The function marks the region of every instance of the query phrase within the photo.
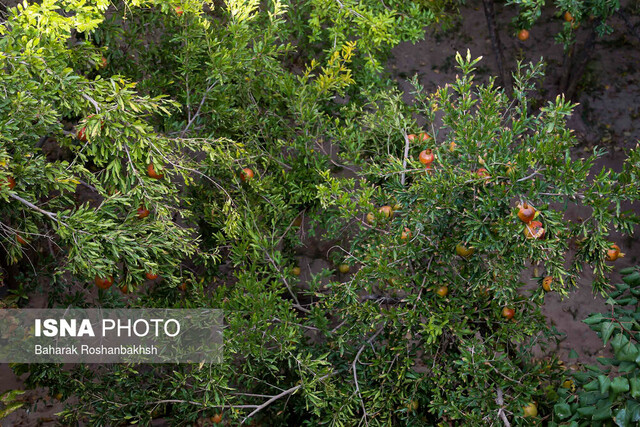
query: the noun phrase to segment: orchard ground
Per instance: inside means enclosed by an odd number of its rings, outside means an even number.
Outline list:
[[[574,130],[580,142],[573,154],[578,157],[592,150],[594,145],[606,148],[609,153],[596,162],[596,171],[604,167],[619,171],[626,156],[625,152],[640,140],[640,36],[632,34],[621,19],[615,17],[610,21],[615,30],[612,35],[598,41],[579,87],[575,101],[579,104],[569,122],[569,127]],[[425,40],[415,44],[405,43],[394,49],[387,67],[409,99],[407,79],[417,73],[426,90],[431,91],[454,80],[456,74],[454,57],[456,52],[470,50],[473,56],[484,56],[477,73],[481,81],[498,74],[482,7],[480,1],[474,1],[461,10],[461,19],[448,31],[428,29]],[[549,321],[564,335],[555,352],[569,364],[574,364],[567,358],[570,349],[578,351],[580,363],[594,363],[596,357],[606,354],[600,339],[581,321],[590,313],[605,310],[605,305],[602,297],[593,295],[590,274],[586,270],[577,288],[562,302],[554,292],[547,294],[543,310]],[[546,77],[538,94],[541,98],[552,99],[557,95],[563,55],[562,45],[549,42],[562,26],[562,17],[553,15],[550,9],[543,10],[543,16],[530,31],[530,38],[524,43],[516,38],[517,29],[510,25],[516,10],[496,4],[497,19],[504,50],[506,68],[513,70],[517,59],[534,62],[543,57],[546,63]],[[19,410],[0,423],[4,425],[55,425],[55,413],[62,409],[62,404],[48,395],[46,390],[36,390],[25,393],[26,408],[37,402],[37,406],[30,411]],[[327,244],[307,238],[298,258],[303,281],[311,275],[331,266],[326,259]],[[611,240],[618,243],[627,256],[615,263],[616,270],[640,263],[640,240],[611,235]],[[15,377],[7,365],[0,365],[0,393],[6,390],[24,388],[19,378]],[[586,214],[579,207],[569,205],[566,211],[567,218],[576,219]],[[522,292],[539,285],[530,279],[533,272],[532,268],[523,274],[522,280],[529,283]],[[47,297],[32,296],[29,307],[43,307]],[[614,272],[610,281],[617,284],[621,278]]]

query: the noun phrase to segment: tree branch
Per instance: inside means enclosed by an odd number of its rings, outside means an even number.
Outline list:
[[[96,111],[96,113],[98,113],[102,110],[101,109],[98,103],[92,98],[84,93],[83,93],[80,95],[88,101],[92,103]]]
[[[352,367],[354,380],[356,388],[356,392],[360,399],[363,412],[363,417],[366,425],[368,425],[366,408],[360,390],[357,375],[357,364],[362,353],[367,345],[371,344],[379,334],[383,331],[384,325],[379,328],[377,332],[371,337],[367,341],[364,345],[362,345],[352,363]]]
[[[485,16],[492,45],[500,79],[503,86],[507,92],[507,94],[511,94],[512,90],[512,86],[510,76],[505,70],[504,63],[504,56],[500,37],[496,26],[494,4],[493,0],[483,0],[483,5]]]
[[[503,394],[503,393],[500,387],[498,387],[497,390],[497,396],[495,400],[497,404],[501,406],[499,410],[498,411],[498,415],[501,419],[506,427],[510,427],[511,425],[504,412],[502,405],[504,405]]]
[[[18,201],[32,209],[48,217],[54,221],[66,227],[69,225],[57,218],[57,217],[54,213],[44,210],[32,203],[10,192],[9,196],[14,199]],[[67,217],[63,216],[65,218]]]
[[[401,176],[401,185],[405,186],[405,173],[408,157],[410,145],[410,140],[409,142],[408,136],[405,129],[402,129],[402,133],[405,140],[405,148],[403,162],[403,170]]]
[[[300,384],[296,386],[288,389],[272,397],[266,401],[262,404],[257,406],[255,410],[245,417],[240,424],[244,424],[247,420],[271,404],[277,400],[294,393],[303,386]],[[318,379],[318,381],[324,380],[335,373],[331,373],[323,376]]]

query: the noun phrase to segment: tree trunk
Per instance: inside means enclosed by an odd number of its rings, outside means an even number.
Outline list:
[[[495,15],[494,4],[493,0],[483,0],[483,6],[486,19],[495,59],[498,70],[500,82],[508,94],[511,94],[512,90],[511,77],[509,73],[505,70],[503,49],[501,43],[500,36],[497,29]]]
[[[573,100],[577,94],[577,87],[586,69],[588,63],[592,56],[596,40],[596,33],[595,29],[599,24],[597,21],[591,28],[589,35],[583,45],[579,47],[574,43],[565,57],[563,67],[563,74],[560,83],[560,91],[565,94],[565,97],[570,100]]]

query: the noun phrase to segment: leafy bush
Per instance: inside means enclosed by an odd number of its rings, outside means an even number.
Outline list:
[[[611,306],[611,312],[592,314],[583,321],[593,330],[597,332],[606,347],[608,343],[613,353],[613,358],[598,357],[599,365],[587,365],[585,371],[572,373],[573,380],[567,380],[566,386],[558,389],[559,397],[558,402],[554,407],[554,422],[549,425],[558,425],[561,421],[563,425],[580,426],[598,426],[613,423],[618,426],[636,425],[640,420],[640,369],[637,364],[640,360],[639,331],[640,312],[637,297],[640,293],[640,269],[631,267],[620,271],[623,275],[623,283],[616,284],[614,289],[608,293],[607,304]]]
[[[117,76],[109,77],[94,74],[102,59],[101,51],[89,43],[77,42],[69,49],[70,34],[95,29],[107,5],[76,5],[72,17],[53,12],[59,7],[54,1],[13,8],[11,18],[0,27],[0,61],[3,71],[0,80],[4,93],[0,111],[0,182],[7,183],[0,188],[4,258],[11,264],[23,260],[26,251],[51,253],[61,264],[57,274],[68,272],[81,279],[115,276],[120,285],[135,289],[148,271],[161,272],[174,287],[178,282],[175,261],[196,254],[197,238],[173,220],[180,202],[177,188],[169,178],[189,180],[186,163],[178,153],[195,147],[187,141],[170,138],[155,131],[145,118],[153,114],[166,114],[177,105],[166,99],[139,94],[134,85]],[[147,166],[154,164],[165,179],[154,179],[147,175]],[[166,158],[174,159],[175,169],[165,171],[157,165]],[[143,221],[138,218],[136,211],[142,205],[154,213]]]
[[[326,209],[335,209],[341,220],[327,220],[330,233],[340,234],[346,223],[356,223],[359,229],[350,248],[342,250],[338,257],[361,267],[350,281],[313,289],[322,302],[345,324],[330,341],[346,343],[362,341],[370,327],[382,332],[378,347],[368,342],[362,351],[371,358],[361,369],[363,377],[385,379],[391,368],[374,361],[393,359],[400,365],[391,377],[404,379],[416,375],[421,388],[391,389],[385,395],[408,399],[417,397],[432,423],[439,419],[481,423],[504,414],[520,416],[527,403],[544,399],[546,385],[553,384],[553,367],[533,362],[530,346],[549,334],[539,310],[545,293],[541,286],[528,295],[520,291],[522,273],[529,265],[538,265],[554,283],[554,290],[564,295],[586,263],[595,267],[594,291],[606,290],[605,273],[611,268],[605,264],[607,228],[600,225],[613,223],[626,229],[638,219],[632,212],[622,213],[611,208],[621,200],[637,198],[637,192],[621,184],[633,178],[638,152],[618,176],[604,171],[589,185],[586,180],[594,158],[572,161],[568,151],[576,140],[563,125],[572,108],[561,97],[541,108],[537,115],[529,114],[530,80],[541,75],[537,65],[515,74],[514,103],[492,84],[475,85],[472,73],[476,61],[457,56],[461,74],[457,81],[431,95],[424,94],[415,81],[415,107],[403,110],[391,95],[377,110],[361,112],[361,123],[385,122],[384,129],[372,129],[365,135],[371,147],[385,147],[362,163],[362,181],[326,176],[327,184],[320,186]],[[517,214],[516,202],[534,205],[545,232],[543,238],[533,240]],[[593,216],[582,222],[564,220],[561,201],[578,200]],[[401,135],[422,130],[410,121],[415,113],[427,118],[428,139],[418,144]],[[373,403],[362,394],[363,406],[371,405],[370,413],[384,413],[390,399]],[[426,167],[416,160],[425,147],[434,150],[437,159]],[[390,218],[378,212],[381,206],[398,206]],[[516,310],[512,321],[504,318],[503,307]],[[424,377],[411,371],[415,365],[426,365]],[[570,246],[578,250],[567,265]],[[457,250],[459,245],[476,250],[472,253]],[[412,233],[409,239],[402,240],[401,231]],[[379,120],[386,116],[397,120]]]

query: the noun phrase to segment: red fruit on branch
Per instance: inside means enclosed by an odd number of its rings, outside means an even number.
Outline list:
[[[421,152],[419,156],[419,161],[425,165],[429,165],[434,161],[435,157],[431,149],[426,149]]]
[[[524,29],[520,30],[517,36],[520,41],[524,41],[528,40],[529,36],[530,35],[528,30]]]
[[[616,260],[625,256],[625,254],[621,252],[619,246],[616,244],[612,244],[610,248],[610,249],[607,250],[606,255],[606,259],[609,261],[616,261]]]
[[[484,168],[478,168],[475,173],[478,178],[481,178],[488,179],[490,176],[489,172]]]
[[[509,320],[513,318],[515,314],[515,310],[511,308],[507,307],[504,307],[501,312],[502,316]]]
[[[242,181],[246,181],[251,180],[254,176],[254,172],[249,168],[244,168],[241,172],[240,177]]]
[[[162,179],[164,175],[162,174],[158,174],[155,170],[153,163],[151,163],[147,166],[147,170],[148,176],[154,179]]]
[[[16,182],[14,178],[10,176],[6,178],[6,182],[9,189],[9,190],[13,190],[15,188],[16,184]]]
[[[403,230],[401,234],[401,239],[404,240],[411,239],[412,235],[411,230],[408,228],[404,228],[404,232]]]
[[[539,239],[543,238],[545,234],[545,230],[542,226],[542,223],[539,221],[532,221],[525,225],[523,232],[527,239]]]
[[[373,213],[372,212],[368,212],[366,216],[366,222],[369,224],[373,224],[375,221],[375,217]]]
[[[102,278],[98,276],[96,276],[94,280],[95,283],[97,287],[104,290],[108,289],[112,286],[114,281],[113,276],[109,276],[106,278]]]
[[[389,218],[393,215],[393,211],[391,207],[387,205],[383,206],[379,209],[379,212],[383,214],[385,218]]]
[[[523,416],[526,418],[533,418],[537,417],[538,413],[538,410],[536,404],[532,402],[523,407]]]
[[[141,219],[148,217],[150,213],[150,211],[143,206],[140,206],[137,210],[137,216],[140,220]]]
[[[77,133],[77,139],[83,142],[85,142],[87,141],[86,130],[86,126],[85,128],[84,126],[80,128]]]
[[[347,264],[343,264],[345,263],[341,264],[340,264],[338,268],[339,272],[343,274],[346,274],[350,272],[350,266]]]
[[[521,221],[527,224],[531,222],[534,218],[536,213],[536,210],[532,207],[527,204],[528,203],[524,203],[520,205],[517,206],[519,207],[518,216]]]
[[[475,251],[476,250],[472,247],[467,247],[461,243],[459,243],[458,245],[457,243],[455,250],[456,250],[456,254],[466,259],[467,258],[471,256]]]
[[[436,290],[436,294],[441,297],[445,297],[448,293],[448,287],[446,286],[441,286]]]

